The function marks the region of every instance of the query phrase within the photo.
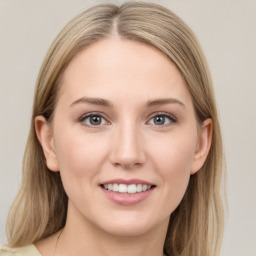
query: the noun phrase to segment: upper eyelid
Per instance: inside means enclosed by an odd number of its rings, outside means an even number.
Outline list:
[[[161,115],[169,117],[175,120],[176,122],[177,120],[176,116],[175,116],[172,114],[165,112],[160,111],[158,112],[153,113],[147,118],[150,119],[156,116]]]
[[[98,115],[102,117],[107,120],[109,119],[104,113],[95,111],[96,112],[89,112],[85,114],[84,114],[78,119],[82,121],[83,120],[87,117],[95,115]]]

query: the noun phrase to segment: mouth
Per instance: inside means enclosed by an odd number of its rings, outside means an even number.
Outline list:
[[[136,205],[141,202],[144,201],[153,194],[154,194],[155,189],[157,186],[155,184],[148,182],[144,180],[136,179],[111,179],[113,180],[106,181],[100,184],[99,185],[103,193],[108,198],[113,202],[120,205],[125,206],[129,206]]]
[[[119,193],[135,194],[140,193],[142,193],[153,189],[157,186],[143,183],[136,184],[136,183],[131,184],[117,183],[105,183],[99,185],[105,190],[111,191]]]

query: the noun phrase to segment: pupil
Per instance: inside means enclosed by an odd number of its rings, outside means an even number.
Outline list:
[[[154,123],[157,125],[163,125],[165,121],[165,118],[162,116],[158,116],[154,118]]]
[[[99,116],[92,116],[90,119],[90,123],[93,125],[99,125],[101,122],[101,117]]]

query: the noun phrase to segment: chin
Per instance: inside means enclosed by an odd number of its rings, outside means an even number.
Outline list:
[[[156,229],[160,227],[164,224],[166,226],[168,225],[169,219],[166,221],[154,220],[149,218],[147,219],[145,215],[144,218],[137,218],[133,216],[123,216],[120,214],[118,218],[111,218],[111,221],[109,220],[104,221],[103,225],[101,227],[104,231],[110,234],[115,236],[122,237],[141,236],[154,231]]]

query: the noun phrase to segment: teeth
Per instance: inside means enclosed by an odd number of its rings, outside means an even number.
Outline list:
[[[136,187],[136,192],[142,192],[142,187],[144,187],[140,184],[139,183]]]
[[[123,193],[127,193],[128,189],[127,185],[123,184],[120,184],[118,188],[118,192]]]
[[[129,194],[144,192],[150,189],[151,189],[151,185],[141,184],[132,184],[128,185],[124,184],[118,184],[114,183],[116,184],[105,184],[103,185],[106,190],[122,193],[131,193]]]
[[[113,191],[118,192],[119,190],[119,185],[117,184],[113,184]]]
[[[132,185],[128,185],[128,193],[136,193],[136,185],[134,184],[130,184]]]

